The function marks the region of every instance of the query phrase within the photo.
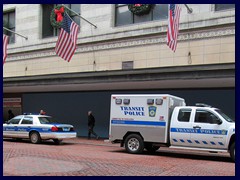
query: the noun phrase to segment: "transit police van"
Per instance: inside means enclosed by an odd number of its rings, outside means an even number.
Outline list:
[[[130,95],[126,95],[112,95],[111,98],[110,126],[109,131],[109,140],[113,143],[120,143],[121,147],[125,147],[126,151],[130,153],[140,153],[145,149],[150,152],[153,152],[157,150],[162,146],[167,146],[171,148],[176,148],[194,150],[202,150],[212,152],[229,152],[233,161],[235,161],[235,122],[220,110],[203,104],[196,104],[196,106],[186,106],[184,98],[182,98],[166,94]]]

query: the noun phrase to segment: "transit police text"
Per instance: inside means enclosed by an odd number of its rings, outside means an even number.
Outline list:
[[[121,107],[121,111],[125,114],[123,115],[138,116],[142,116],[146,115],[144,113],[144,107],[135,107],[121,106],[120,109]]]

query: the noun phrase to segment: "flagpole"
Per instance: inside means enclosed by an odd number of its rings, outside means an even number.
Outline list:
[[[27,41],[28,39],[28,37],[26,36],[24,36],[18,33],[11,30],[7,28],[4,27],[2,28],[8,31],[18,35],[26,39]]]
[[[68,9],[68,10],[72,12],[87,22],[96,28],[97,28],[97,26],[93,24],[92,23],[81,16],[80,13],[78,13],[64,5],[63,3],[62,6],[63,6]]]
[[[186,4],[184,4],[187,9],[189,14],[190,14],[194,11],[193,10],[192,8],[188,8],[190,7]]]

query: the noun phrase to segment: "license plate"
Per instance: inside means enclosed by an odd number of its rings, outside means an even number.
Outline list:
[[[66,127],[65,128],[64,126],[63,131],[70,131],[70,128]]]

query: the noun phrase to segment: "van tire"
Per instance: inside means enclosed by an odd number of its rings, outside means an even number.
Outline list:
[[[128,135],[125,141],[125,147],[126,151],[132,154],[137,154],[142,153],[144,148],[144,144],[143,140],[141,136],[137,134],[131,134],[129,135]]]
[[[230,147],[230,155],[233,161],[235,162],[235,143],[234,141]]]

